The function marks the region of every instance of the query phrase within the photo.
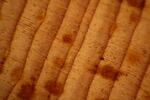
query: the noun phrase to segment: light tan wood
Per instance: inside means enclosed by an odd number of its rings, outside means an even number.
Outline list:
[[[82,0],[84,1],[78,0],[71,0],[67,11],[61,26],[56,36],[55,40],[54,40],[50,49],[49,52],[47,59],[46,59],[41,73],[36,85],[35,92],[32,99],[35,100],[39,99],[40,100],[46,100],[48,99],[50,94],[54,92],[52,91],[51,90],[50,85],[52,85],[55,81],[59,73],[59,71],[64,63],[67,56],[68,52],[72,45],[75,39],[80,26],[81,21],[89,2],[89,0]]]
[[[26,61],[25,67],[23,72],[22,77],[16,85],[10,95],[8,99],[9,100],[20,100],[23,98],[27,99],[31,98],[32,94],[34,89],[33,89],[37,81],[42,68],[45,60],[46,58],[51,45],[62,22],[65,15],[65,13],[69,4],[70,0],[51,0],[48,7],[44,22],[42,24],[37,31],[33,40],[33,42]],[[26,91],[29,91],[28,86],[30,89],[30,94],[26,93]],[[27,88],[24,88],[25,87]]]
[[[140,19],[140,17],[142,9],[140,10],[130,5],[127,1],[123,1],[121,5],[121,7],[119,13],[117,17],[116,24],[114,24],[114,30],[103,55],[103,59],[100,61],[99,66],[97,69],[98,70],[91,84],[87,98],[87,100],[104,99],[104,100],[106,99],[107,100],[110,94],[111,89],[113,85],[114,81],[116,81],[116,74],[119,73],[119,69],[121,65],[125,55],[126,51],[128,47],[133,34],[136,27]],[[120,73],[121,75],[121,72]]]
[[[16,28],[13,39],[11,45],[10,49],[10,53],[9,53],[3,66],[3,69],[0,75],[0,99],[3,99],[7,97],[13,87],[19,79],[21,75],[22,71],[24,67],[24,62],[25,64],[27,54],[32,42],[32,40],[36,31],[42,22],[45,15],[45,14],[49,0],[43,0],[41,3],[41,0],[28,0],[25,8],[20,20],[19,21],[16,27]]]
[[[64,91],[60,97],[59,100],[85,100],[86,98],[87,93],[94,74],[95,72],[95,68],[96,68],[100,58],[107,44],[110,34],[109,32],[111,27],[115,20],[117,14],[119,10],[120,4],[122,2],[119,2],[115,0],[100,0],[99,4],[97,8],[94,16],[89,28],[82,46],[76,57],[76,58],[72,67],[72,69],[69,74],[65,84]],[[71,89],[71,93],[70,91]]]
[[[139,23],[134,33],[133,37],[131,41],[131,43],[126,53],[126,55],[124,60],[120,69],[125,75],[121,75],[115,83],[113,87],[110,95],[109,100],[120,100],[121,97],[122,99],[123,100],[134,100],[136,97],[138,90],[140,86],[141,81],[143,77],[144,73],[145,72],[149,61],[150,55],[150,33],[149,35],[150,28],[150,24],[149,22],[150,16],[147,14],[150,13],[150,12],[147,8],[150,1],[148,0],[147,0]]]
[[[150,0],[0,0],[0,100],[76,100],[150,100],[150,87],[149,82],[150,74],[150,33]]]
[[[78,32],[75,40],[67,55],[67,57],[63,66],[62,67],[62,68],[59,74],[55,83],[58,84],[60,84],[61,88],[63,89],[66,80],[69,72],[70,71],[75,58],[79,50],[82,45],[83,41],[85,37],[91,21],[92,19],[98,4],[99,0],[91,0],[88,6],[88,8],[87,8],[83,18],[82,17],[82,22],[81,22],[79,31]],[[58,99],[60,95],[60,94],[54,94],[50,95],[50,96],[49,100],[58,100]]]
[[[150,84],[149,86],[150,80],[150,63],[148,67],[148,68],[141,83],[141,85],[137,94],[136,100],[149,100],[150,96]]]
[[[1,73],[3,69],[3,65],[8,54],[10,45],[14,34],[13,34],[15,30],[17,23],[20,18],[22,12],[26,3],[26,0],[1,0],[0,3],[0,73]]]

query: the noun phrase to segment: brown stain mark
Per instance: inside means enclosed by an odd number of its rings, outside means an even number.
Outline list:
[[[113,80],[114,81],[118,79],[118,76],[119,78],[122,74],[123,76],[123,72],[117,69],[116,69],[110,65],[104,65],[100,67],[98,71],[101,76],[107,79]]]
[[[92,74],[96,74],[97,70],[97,68],[100,66],[97,64],[96,63],[93,67],[88,69],[88,73],[89,72]]]
[[[145,0],[127,0],[128,4],[131,6],[135,7],[139,9],[143,9],[145,4]]]
[[[65,60],[61,58],[57,57],[56,57],[53,62],[56,66],[62,66],[64,64]]]
[[[123,0],[116,0],[120,3],[122,3]]]
[[[0,66],[0,75],[3,71],[3,67],[1,63]]]
[[[42,10],[40,14],[39,12],[39,15],[37,17],[38,20],[42,22],[44,19],[46,15],[47,14],[43,11]]]
[[[5,62],[6,58],[5,56],[0,63],[0,75],[3,71],[3,67],[5,66],[3,66]]]
[[[109,36],[110,38],[112,34],[117,28],[117,23],[114,23],[111,28],[110,31]]]
[[[59,95],[62,94],[63,90],[63,85],[60,83],[59,83],[52,81],[47,81],[47,83],[45,85],[45,89],[50,93],[55,95]]]
[[[127,53],[126,58],[127,56],[127,62],[132,63],[130,64],[135,64],[140,61],[141,56],[140,55],[138,52],[131,50]]]
[[[136,22],[137,23],[139,21],[140,17],[138,14],[134,13],[133,12],[130,16],[130,22]]]
[[[104,57],[100,57],[100,60],[104,60]]]
[[[142,50],[144,55],[146,55],[148,53],[147,50]]]
[[[74,36],[71,34],[65,34],[65,36],[64,34],[62,38],[64,43],[67,43],[72,44],[74,40]]]
[[[30,78],[33,83],[35,83],[37,81],[37,77],[35,76],[31,76]]]
[[[18,81],[20,78],[22,74],[22,68],[16,67],[11,73],[10,75],[13,82],[14,81]]]
[[[2,20],[2,13],[0,8],[0,20]]]
[[[9,2],[6,0],[2,0],[2,2],[7,3]]]
[[[30,99],[35,89],[35,85],[28,83],[22,85],[20,90],[18,94],[17,95],[18,97],[23,99],[28,100]]]

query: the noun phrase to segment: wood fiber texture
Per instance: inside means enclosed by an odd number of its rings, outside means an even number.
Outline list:
[[[0,0],[0,100],[150,100],[150,0]]]

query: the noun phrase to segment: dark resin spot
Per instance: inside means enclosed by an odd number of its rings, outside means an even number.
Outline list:
[[[100,60],[104,60],[104,57],[100,57]]]
[[[139,62],[141,57],[139,53],[135,51],[131,51],[131,50],[127,53],[127,57],[126,55],[127,59],[126,59],[129,63],[133,64],[137,64],[135,63]]]
[[[64,63],[64,59],[58,57],[56,58],[55,58],[53,63],[58,66],[62,66]]]
[[[122,3],[122,0],[118,0],[119,3]]]
[[[117,24],[115,22],[112,26],[109,34],[111,38],[112,33],[117,29]]]
[[[140,17],[138,14],[134,13],[133,12],[130,16],[130,21],[132,22],[136,22],[137,23],[139,21]]]
[[[63,42],[66,43],[73,43],[73,39],[74,40],[72,35],[70,34],[65,34],[63,37]]]
[[[30,78],[33,83],[37,81],[37,77],[33,76],[30,77]]]
[[[0,63],[0,75],[3,71],[3,67]]]
[[[3,71],[3,67],[5,66],[3,66],[5,62],[6,58],[5,56],[0,63],[0,75]]]
[[[37,14],[37,19],[42,22],[44,20],[45,16],[45,12],[43,11],[42,10],[39,14],[38,16]]]
[[[2,2],[8,3],[8,1],[6,0],[2,0]]]
[[[145,0],[127,0],[128,4],[139,9],[143,9],[144,8]]]
[[[115,81],[117,78],[118,73],[120,73],[119,76],[121,75],[121,72],[117,69],[116,69],[109,65],[106,65],[102,66],[99,70],[99,72],[102,76],[103,77],[107,79],[109,79]]]
[[[59,83],[55,82],[48,81],[45,86],[45,89],[50,93],[55,95],[59,95],[62,94],[63,90],[63,85]]]
[[[88,73],[89,72],[92,74],[96,74],[98,66],[100,65],[96,64],[95,63],[94,67],[88,69]]]
[[[34,85],[27,83],[28,84],[23,84],[21,87],[21,89],[18,94],[18,97],[26,100],[29,100],[29,97],[30,99],[35,89]]]
[[[11,73],[11,77],[13,81],[18,81],[20,78],[22,74],[22,68],[16,67]]]

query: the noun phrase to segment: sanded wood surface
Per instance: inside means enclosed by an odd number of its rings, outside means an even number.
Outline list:
[[[150,0],[0,0],[0,100],[150,100]]]

